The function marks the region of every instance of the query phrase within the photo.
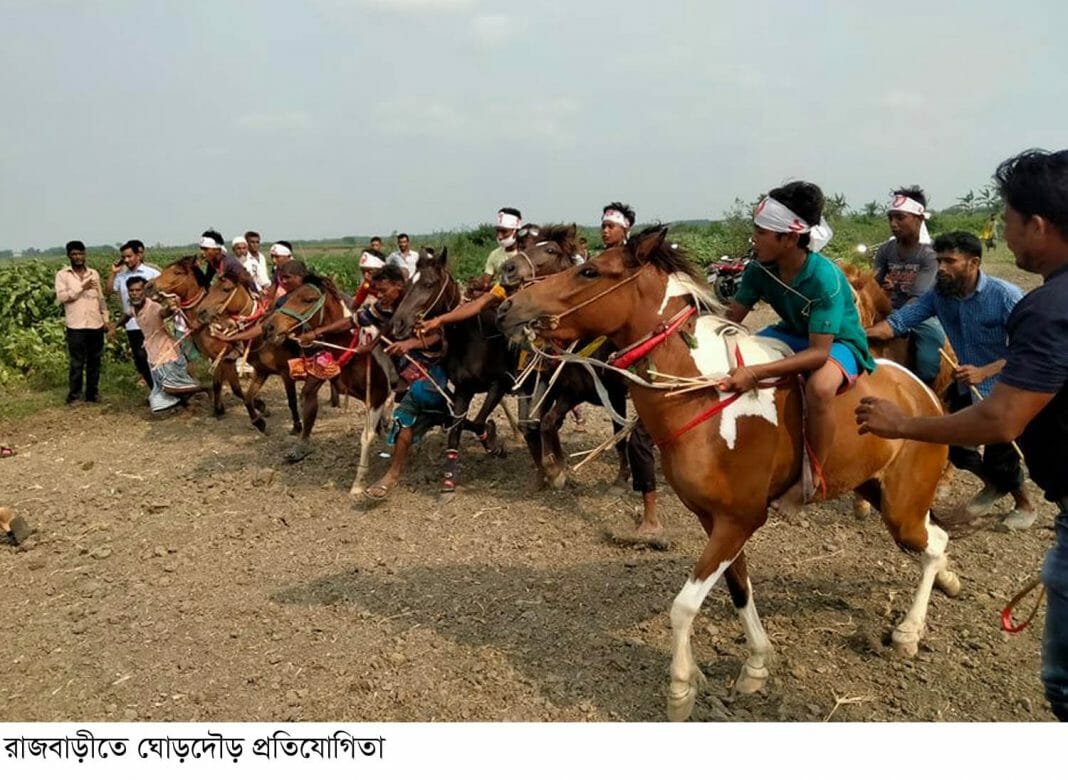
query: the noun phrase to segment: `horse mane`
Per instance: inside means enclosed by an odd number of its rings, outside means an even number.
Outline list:
[[[713,312],[722,313],[725,309],[717,300],[699,271],[684,251],[661,238],[643,261],[647,264],[652,265],[667,274],[669,278],[669,289],[673,289],[677,295],[689,295]],[[638,265],[637,248],[644,240],[659,234],[666,234],[668,226],[660,224],[655,224],[630,237],[624,247],[628,257],[628,265]]]
[[[334,282],[331,278],[310,271],[305,275],[304,284],[314,285],[328,295],[340,300],[341,295]]]
[[[541,226],[536,241],[539,243],[545,241],[551,241],[558,244],[563,252],[570,257],[574,256],[578,251],[577,230],[575,223],[568,224],[553,224]]]
[[[892,311],[892,306],[889,296],[876,280],[874,271],[856,264],[841,262],[840,267],[854,291],[859,309],[866,306],[871,308],[872,322],[877,323],[887,318]]]

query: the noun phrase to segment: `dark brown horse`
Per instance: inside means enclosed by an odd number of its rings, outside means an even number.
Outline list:
[[[390,383],[385,371],[372,353],[354,354],[355,340],[349,332],[324,335],[323,342],[333,345],[334,349],[326,348],[341,365],[337,383],[342,392],[365,403],[367,416],[360,440],[359,464],[349,494],[362,495],[369,466],[370,450],[381,424],[386,404],[391,394]],[[294,337],[308,329],[335,322],[348,316],[340,295],[331,280],[308,274],[303,285],[288,294],[284,304],[272,310],[263,320],[264,339],[271,349],[283,350],[294,343]],[[286,457],[291,462],[301,460],[311,452],[309,440],[318,414],[318,391],[325,380],[308,374],[301,394],[303,427],[300,440]],[[310,356],[325,349],[320,345],[312,345],[306,352]]]
[[[224,381],[228,383],[234,395],[244,402],[244,394],[240,385],[236,364],[239,352],[235,345],[220,340],[213,335],[201,317],[208,291],[203,274],[197,266],[197,257],[189,254],[165,267],[158,278],[150,281],[146,287],[146,295],[158,301],[164,299],[179,310],[179,315],[187,325],[191,334],[183,338],[190,338],[202,356],[212,362],[212,394],[214,415],[221,416],[225,413],[221,390]]]
[[[721,397],[713,381],[738,365],[770,362],[785,354],[783,345],[749,336],[735,324],[715,316],[699,317],[691,332],[663,330],[669,322],[686,321],[686,301],[670,295],[669,283],[707,299],[708,292],[685,257],[665,242],[666,228],[651,228],[589,262],[529,287],[501,305],[498,313],[503,330],[516,337],[528,331],[564,341],[606,335],[618,344],[645,343],[651,350],[637,365],[639,381],[631,386],[632,399],[644,425],[660,447],[664,474],[683,503],[696,514],[708,536],[706,547],[671,610],[673,656],[667,701],[669,718],[684,719],[691,713],[702,675],[692,656],[690,637],[693,621],[709,591],[723,576],[746,633],[749,653],[735,686],[740,693],[760,690],[769,674],[764,659],[771,648],[755,608],[744,552],[745,543],[766,521],[769,503],[796,482],[803,467],[801,389],[789,379],[744,395]],[[955,594],[960,582],[948,568],[946,532],[930,523],[929,507],[947,456],[947,447],[905,440],[892,441],[857,434],[853,413],[859,398],[868,394],[892,399],[909,415],[941,414],[940,403],[927,387],[892,363],[880,362],[878,368],[836,399],[832,412],[837,422],[836,446],[821,466],[828,498],[855,489],[876,504],[896,543],[920,554],[922,577],[910,608],[893,633],[893,643],[903,654],[917,653],[933,584]],[[650,377],[675,377],[666,385],[689,392],[671,394],[650,382]],[[702,389],[702,377],[713,377]]]
[[[570,410],[582,403],[606,406],[611,410],[613,432],[618,434],[626,414],[627,386],[618,374],[584,366],[564,364],[544,360],[537,371],[527,376],[519,392],[519,416],[523,421],[524,436],[537,471],[537,486],[546,484],[559,488],[565,484],[568,466],[560,441],[559,431]],[[578,250],[577,227],[573,225],[543,225],[536,239],[524,245],[519,252],[502,266],[499,282],[508,289],[516,289],[528,284],[536,284],[546,277],[573,267]],[[626,438],[621,438],[615,445],[619,460],[617,482],[624,483],[630,478]],[[592,357],[603,360],[614,349],[612,344],[603,339],[601,346],[586,344],[581,347],[595,346]],[[526,359],[535,359],[534,353],[527,351]]]

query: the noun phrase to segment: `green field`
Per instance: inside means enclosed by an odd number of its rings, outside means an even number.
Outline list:
[[[53,294],[54,273],[68,261],[60,254],[48,254],[27,258],[0,260],[0,420],[23,416],[45,406],[61,403],[66,390],[67,361],[61,308]],[[746,208],[737,208],[723,220],[714,222],[686,222],[674,227],[669,235],[701,266],[724,255],[737,256],[745,251],[751,226]],[[342,290],[354,291],[358,278],[357,260],[367,237],[350,237],[343,239],[294,242],[296,258],[305,260],[311,268],[334,279]],[[496,246],[492,225],[483,225],[473,230],[412,236],[412,247],[448,247],[451,269],[463,280],[481,272],[486,255]],[[829,220],[836,235],[825,251],[832,258],[864,263],[868,259],[854,251],[858,243],[872,246],[889,238],[885,216],[848,215]],[[136,376],[127,354],[125,337],[120,334],[106,349],[101,393],[108,398],[140,399],[144,392],[136,386]],[[928,224],[933,235],[956,228],[979,232],[987,213],[944,212],[935,214]],[[184,254],[196,252],[192,246],[147,249],[146,261],[161,268]],[[106,279],[110,264],[118,257],[118,249],[90,248],[88,262]],[[600,245],[599,231],[594,227],[579,228],[594,250]],[[988,258],[995,263],[1012,260],[1003,244]],[[393,248],[386,238],[387,251]]]

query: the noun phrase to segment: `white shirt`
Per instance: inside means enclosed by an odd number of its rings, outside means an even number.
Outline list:
[[[260,251],[253,255],[250,251],[243,259],[243,264],[245,268],[253,278],[256,283],[261,290],[267,288],[271,283],[271,277],[268,268],[267,260]]]
[[[390,254],[386,260],[386,264],[395,265],[407,271],[409,280],[415,275],[419,254],[414,250],[409,249],[406,253],[402,253],[398,250]]]
[[[130,307],[128,292],[126,285],[126,280],[132,277],[145,279],[146,283],[160,276],[161,272],[155,268],[142,262],[136,269],[131,270],[127,268],[116,274],[113,284],[113,289],[120,295],[122,312],[133,315],[134,313]],[[124,327],[128,331],[141,330],[135,318],[131,316]]]

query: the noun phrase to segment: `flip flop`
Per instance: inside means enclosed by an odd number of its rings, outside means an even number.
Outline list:
[[[387,485],[381,483],[377,483],[365,490],[364,495],[368,498],[374,501],[382,501],[386,499],[393,486]]]
[[[15,456],[15,451],[10,447],[5,445],[0,447],[0,458],[7,458]]]
[[[1025,530],[1031,527],[1037,518],[1037,511],[1033,509],[1031,510],[1023,510],[1016,507],[1006,515],[1002,520],[1002,524],[1007,528],[1014,531],[1021,530]]]

